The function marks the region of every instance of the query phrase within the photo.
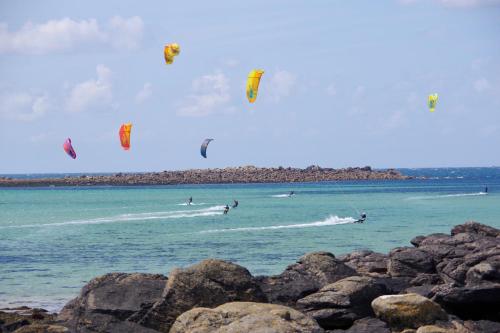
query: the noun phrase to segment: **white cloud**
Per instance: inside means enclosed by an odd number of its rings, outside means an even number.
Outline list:
[[[74,86],[66,102],[66,109],[71,112],[80,112],[90,108],[100,108],[111,105],[113,100],[111,80],[111,70],[107,67],[103,65],[98,65],[96,69],[97,74],[97,78],[82,82]]]
[[[135,99],[136,103],[138,103],[139,104],[144,102],[149,99],[152,95],[152,87],[151,83],[147,82],[148,83],[145,83],[140,91],[136,94]]]
[[[445,6],[450,7],[474,7],[485,6],[498,5],[500,4],[500,0],[437,0],[439,3]]]
[[[58,20],[50,20],[44,23],[39,24],[35,24],[29,21],[16,31],[9,31],[6,23],[0,23],[0,53],[37,54],[45,54],[53,52],[57,52],[83,50],[87,47],[92,50],[98,47],[109,47],[133,49],[137,47],[141,41],[143,29],[143,23],[141,17],[122,18],[118,16],[112,18],[108,23],[105,28],[101,28],[96,19],[80,20],[74,20],[69,18],[65,18]]]
[[[437,3],[447,7],[466,8],[485,6],[491,6],[500,5],[500,0],[433,0]],[[413,4],[421,1],[419,0],[398,0],[399,3],[406,5]]]
[[[219,72],[212,75],[205,75],[192,81],[192,87],[193,93],[186,98],[186,99],[178,109],[176,114],[183,116],[205,116],[220,112],[227,112],[233,109],[228,105],[231,98],[229,91],[229,79],[224,74]]]
[[[289,96],[292,90],[296,84],[296,76],[289,72],[284,70],[276,72],[271,78],[270,83],[266,86],[268,86],[269,93],[273,100],[277,102],[283,97]]]
[[[50,108],[49,98],[46,94],[37,95],[24,92],[17,92],[13,93],[3,93],[0,97],[0,115],[6,118],[22,121],[32,121],[40,118],[46,114]]]
[[[326,93],[330,96],[336,96],[337,92],[336,86],[334,84],[330,84],[326,89]]]
[[[132,17],[127,19],[119,16],[114,16],[110,21],[110,31],[109,35],[112,45],[118,48],[122,48],[133,49],[138,47],[142,38],[143,30],[143,22],[141,18],[137,16]]]
[[[482,78],[477,80],[473,83],[474,89],[478,92],[482,92],[489,89],[490,88],[490,84],[488,80],[484,78]]]

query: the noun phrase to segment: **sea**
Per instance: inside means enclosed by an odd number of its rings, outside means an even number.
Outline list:
[[[353,181],[309,183],[158,186],[99,187],[0,188],[0,308],[24,305],[58,311],[71,299],[77,296],[82,286],[94,277],[110,272],[143,272],[167,274],[176,267],[186,267],[207,258],[217,258],[230,261],[246,267],[254,275],[278,274],[304,254],[313,251],[329,251],[337,255],[363,248],[385,253],[398,246],[411,246],[409,241],[418,234],[449,233],[452,226],[472,220],[500,228],[500,167],[485,168],[398,169],[404,174],[417,177],[411,180],[389,181]],[[223,214],[224,205],[233,205],[233,200],[238,200],[238,207],[230,209],[227,215]],[[48,175],[0,175],[21,178],[44,177]],[[363,211],[368,215],[365,223],[354,223]],[[189,197],[193,198],[192,206],[186,203]]]

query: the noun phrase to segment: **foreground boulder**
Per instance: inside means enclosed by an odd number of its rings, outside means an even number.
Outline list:
[[[258,280],[261,288],[266,295],[269,302],[283,305],[294,306],[297,300],[315,292],[326,285],[350,276],[359,275],[356,271],[339,260],[332,254],[327,252],[314,252],[301,257],[296,264],[288,266],[285,271],[279,275],[267,277],[259,277]]]
[[[421,326],[434,323],[438,320],[447,320],[448,316],[438,304],[425,297],[415,294],[404,294],[402,295],[387,295],[376,298],[372,303],[372,307],[377,317],[388,323],[390,327],[402,329],[407,328],[417,328]]]
[[[163,332],[168,332],[175,319],[184,312],[196,307],[215,307],[228,302],[239,301],[267,302],[266,298],[248,270],[241,266],[220,260],[209,259],[185,269],[177,269],[172,272],[161,298],[149,309],[145,312],[136,314],[130,320],[147,327]]]
[[[204,308],[195,308],[180,315],[172,326],[170,333],[189,333],[187,332],[206,333],[252,332],[287,333],[300,333],[304,332],[313,333],[320,333],[324,332],[315,321],[296,310],[285,306],[250,302],[232,302],[220,306],[214,309]]]
[[[84,332],[119,331],[125,329],[130,332],[145,332],[150,331],[134,323],[129,322],[123,323],[129,318],[135,314],[151,307],[154,302],[159,300],[167,282],[167,278],[163,275],[135,273],[130,274],[122,273],[111,273],[91,280],[87,285],[83,287],[79,297],[69,302],[62,310],[57,319],[73,331]]]
[[[500,284],[494,283],[483,283],[476,285],[471,285],[463,287],[458,287],[451,285],[438,286],[433,289],[434,296],[433,300],[440,304],[449,312],[458,316],[463,319],[487,319],[500,321]]]
[[[325,329],[343,328],[347,328],[351,326],[355,320],[368,316],[372,316],[373,312],[371,305],[372,300],[381,295],[385,294],[387,290],[384,284],[378,282],[375,278],[354,276],[337,281],[324,287],[319,291],[304,298],[300,299],[297,303],[297,307],[312,317]]]

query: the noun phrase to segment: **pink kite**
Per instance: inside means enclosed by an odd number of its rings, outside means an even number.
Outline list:
[[[64,150],[68,155],[74,159],[76,159],[76,154],[74,149],[72,146],[71,140],[72,139],[68,138],[63,145]]]

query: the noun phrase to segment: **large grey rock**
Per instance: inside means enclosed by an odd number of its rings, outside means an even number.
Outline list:
[[[79,296],[70,302],[63,308],[58,317],[59,321],[72,330],[84,332],[101,332],[104,328],[109,332],[119,332],[124,325],[132,332],[145,332],[150,331],[133,323],[127,324],[121,323],[135,314],[148,308],[160,298],[167,281],[166,277],[162,275],[135,273],[130,274],[124,273],[111,273],[91,280],[87,285],[83,287]]]
[[[248,302],[232,302],[220,306],[214,309],[204,308],[195,308],[180,315],[172,326],[170,333],[235,333],[239,332],[270,333],[300,333],[304,332],[315,333],[320,333],[324,332],[315,321],[296,310],[288,307],[279,305]]]
[[[432,324],[439,320],[447,320],[448,316],[438,304],[425,297],[415,294],[403,294],[401,295],[386,295],[378,297],[372,303],[372,307],[377,317],[386,322],[390,327],[399,329],[410,328],[417,328],[424,325]]]
[[[420,273],[435,273],[435,265],[433,257],[428,252],[424,251],[419,248],[401,247],[392,250],[389,255],[388,271],[390,275],[396,277],[400,276],[415,277]]]
[[[273,303],[293,306],[297,300],[315,292],[326,285],[350,276],[358,275],[356,271],[339,260],[332,254],[327,252],[315,252],[307,254],[299,259],[297,263],[288,267],[284,272],[279,275],[267,277],[258,277],[259,283],[263,291],[266,295],[270,303]]]
[[[388,327],[386,323],[376,318],[367,317],[355,321],[351,327],[346,330],[338,329],[327,331],[329,333],[391,333],[391,331]]]
[[[500,237],[500,230],[489,226],[472,221],[470,221],[463,224],[455,226],[451,231],[451,235],[455,235],[459,233],[469,233],[476,234],[482,236],[497,238]]]
[[[166,287],[160,299],[147,312],[139,314],[129,319],[144,326],[164,332],[168,332],[175,319],[184,312],[196,307],[215,307],[228,302],[239,301],[246,301],[267,302],[266,298],[248,270],[241,266],[220,260],[209,259],[185,269],[176,269],[171,273]]]
[[[352,268],[356,270],[359,274],[377,277],[380,276],[385,275],[387,272],[388,257],[387,255],[367,250],[360,250],[339,257],[338,259],[342,261],[347,265]]]
[[[452,285],[446,285],[436,286],[433,290],[434,295],[433,300],[440,304],[450,313],[454,314],[463,319],[472,319],[476,320],[485,319],[500,321],[500,284],[496,283],[483,283],[481,284],[462,287],[456,287]]]
[[[368,316],[372,316],[373,312],[371,308],[371,304],[372,300],[381,295],[385,294],[387,290],[384,284],[377,282],[375,278],[354,276],[337,281],[324,287],[319,291],[297,301],[297,307],[312,317],[325,329],[344,328],[350,327],[355,320]]]

